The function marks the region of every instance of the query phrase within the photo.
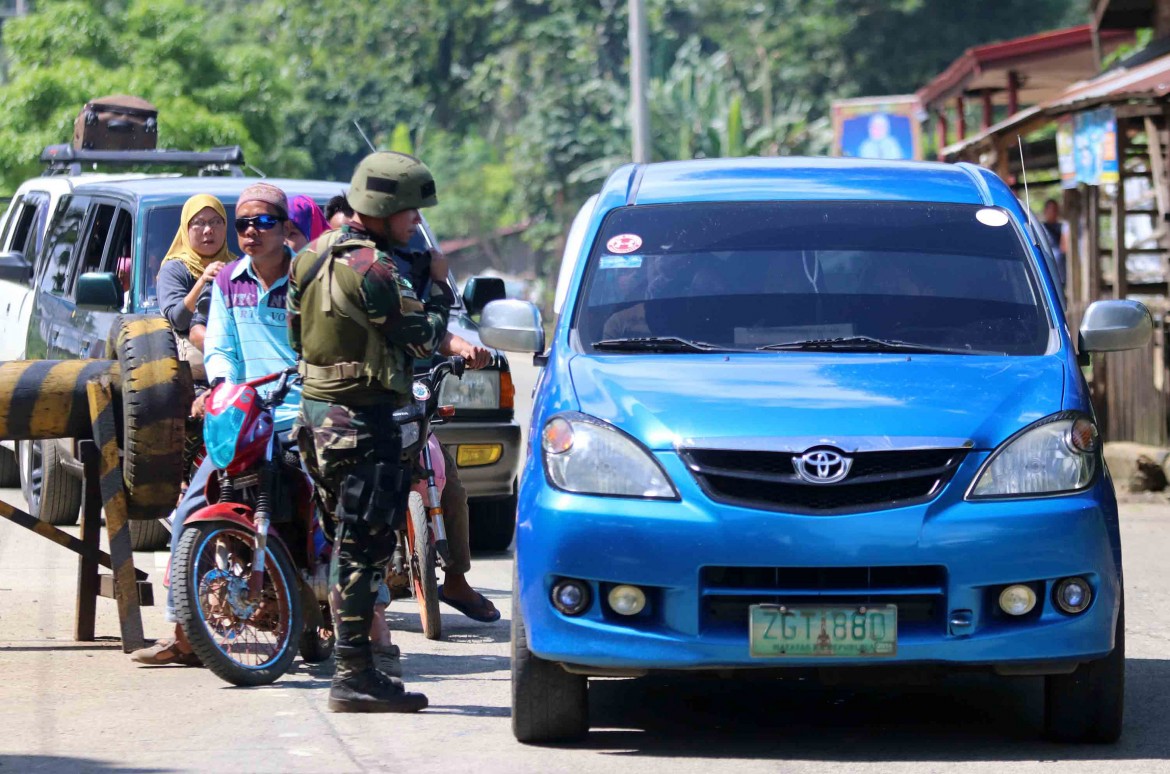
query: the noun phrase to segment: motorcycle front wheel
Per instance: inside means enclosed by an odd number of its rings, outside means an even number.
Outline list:
[[[258,599],[253,599],[247,590],[253,562],[254,533],[232,522],[202,522],[184,528],[172,571],[172,582],[177,616],[193,648],[205,666],[223,680],[239,686],[269,685],[289,670],[296,655],[303,628],[303,616],[293,562],[279,541],[268,539],[263,586]]]
[[[427,639],[438,640],[441,636],[441,624],[437,578],[438,559],[430,520],[426,512],[422,498],[417,492],[411,492],[408,500],[409,510],[410,569],[414,594],[419,606],[419,612],[423,632]]]

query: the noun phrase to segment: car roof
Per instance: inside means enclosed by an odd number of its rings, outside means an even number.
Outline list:
[[[606,183],[602,198],[612,200],[620,196],[623,204],[643,205],[703,201],[791,201],[814,200],[925,201],[980,204],[990,204],[999,199],[989,191],[989,172],[973,165],[930,162],[883,161],[841,158],[791,157],[750,157],[731,159],[710,159],[625,166],[615,172]]]
[[[217,176],[186,176],[170,177],[152,176],[114,181],[87,181],[76,186],[77,190],[92,194],[110,192],[132,195],[144,204],[181,204],[192,195],[203,193],[214,195],[226,203],[233,203],[245,187],[262,181],[279,187],[290,197],[301,194],[307,195],[316,200],[325,200],[343,191],[348,185],[338,182],[296,179]]]

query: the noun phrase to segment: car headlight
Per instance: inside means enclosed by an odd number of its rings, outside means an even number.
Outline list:
[[[969,499],[1000,497],[1033,496],[1068,493],[1087,488],[1096,474],[1099,442],[1096,426],[1088,417],[1075,413],[1063,412],[1044,419],[1026,428],[1002,444],[984,465],[968,494]]]
[[[453,405],[458,409],[472,410],[489,409],[496,409],[500,407],[500,371],[494,370],[466,370],[461,379],[450,377],[444,379],[440,390],[439,403],[443,405]]]
[[[547,422],[542,433],[542,449],[545,468],[552,484],[558,488],[573,493],[658,499],[677,499],[678,495],[665,472],[647,450],[631,437],[614,427],[584,414],[570,413],[556,416]]]

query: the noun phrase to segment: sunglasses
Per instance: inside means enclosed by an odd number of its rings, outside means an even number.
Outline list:
[[[241,234],[247,231],[250,227],[260,231],[267,231],[276,227],[279,223],[283,222],[287,219],[267,214],[248,217],[236,217],[235,222],[236,232]]]

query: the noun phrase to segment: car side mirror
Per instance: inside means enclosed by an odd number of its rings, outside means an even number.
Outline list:
[[[124,290],[115,273],[105,272],[89,272],[81,274],[78,278],[75,294],[75,302],[78,308],[90,311],[105,312],[119,311],[123,306],[123,298]]]
[[[463,299],[469,315],[475,315],[484,310],[489,303],[507,298],[504,280],[496,277],[472,277],[466,282],[463,293]]]
[[[1152,336],[1153,325],[1152,316],[1148,308],[1140,302],[1129,300],[1105,300],[1093,302],[1086,311],[1079,329],[1083,352],[1100,352],[1119,351],[1143,348],[1148,344]]]
[[[0,256],[0,280],[23,284],[29,283],[33,276],[33,268],[21,252],[2,252]]]
[[[542,353],[545,347],[545,336],[540,310],[529,301],[503,299],[492,302],[483,309],[479,329],[480,340],[487,346],[499,350],[529,353]]]

